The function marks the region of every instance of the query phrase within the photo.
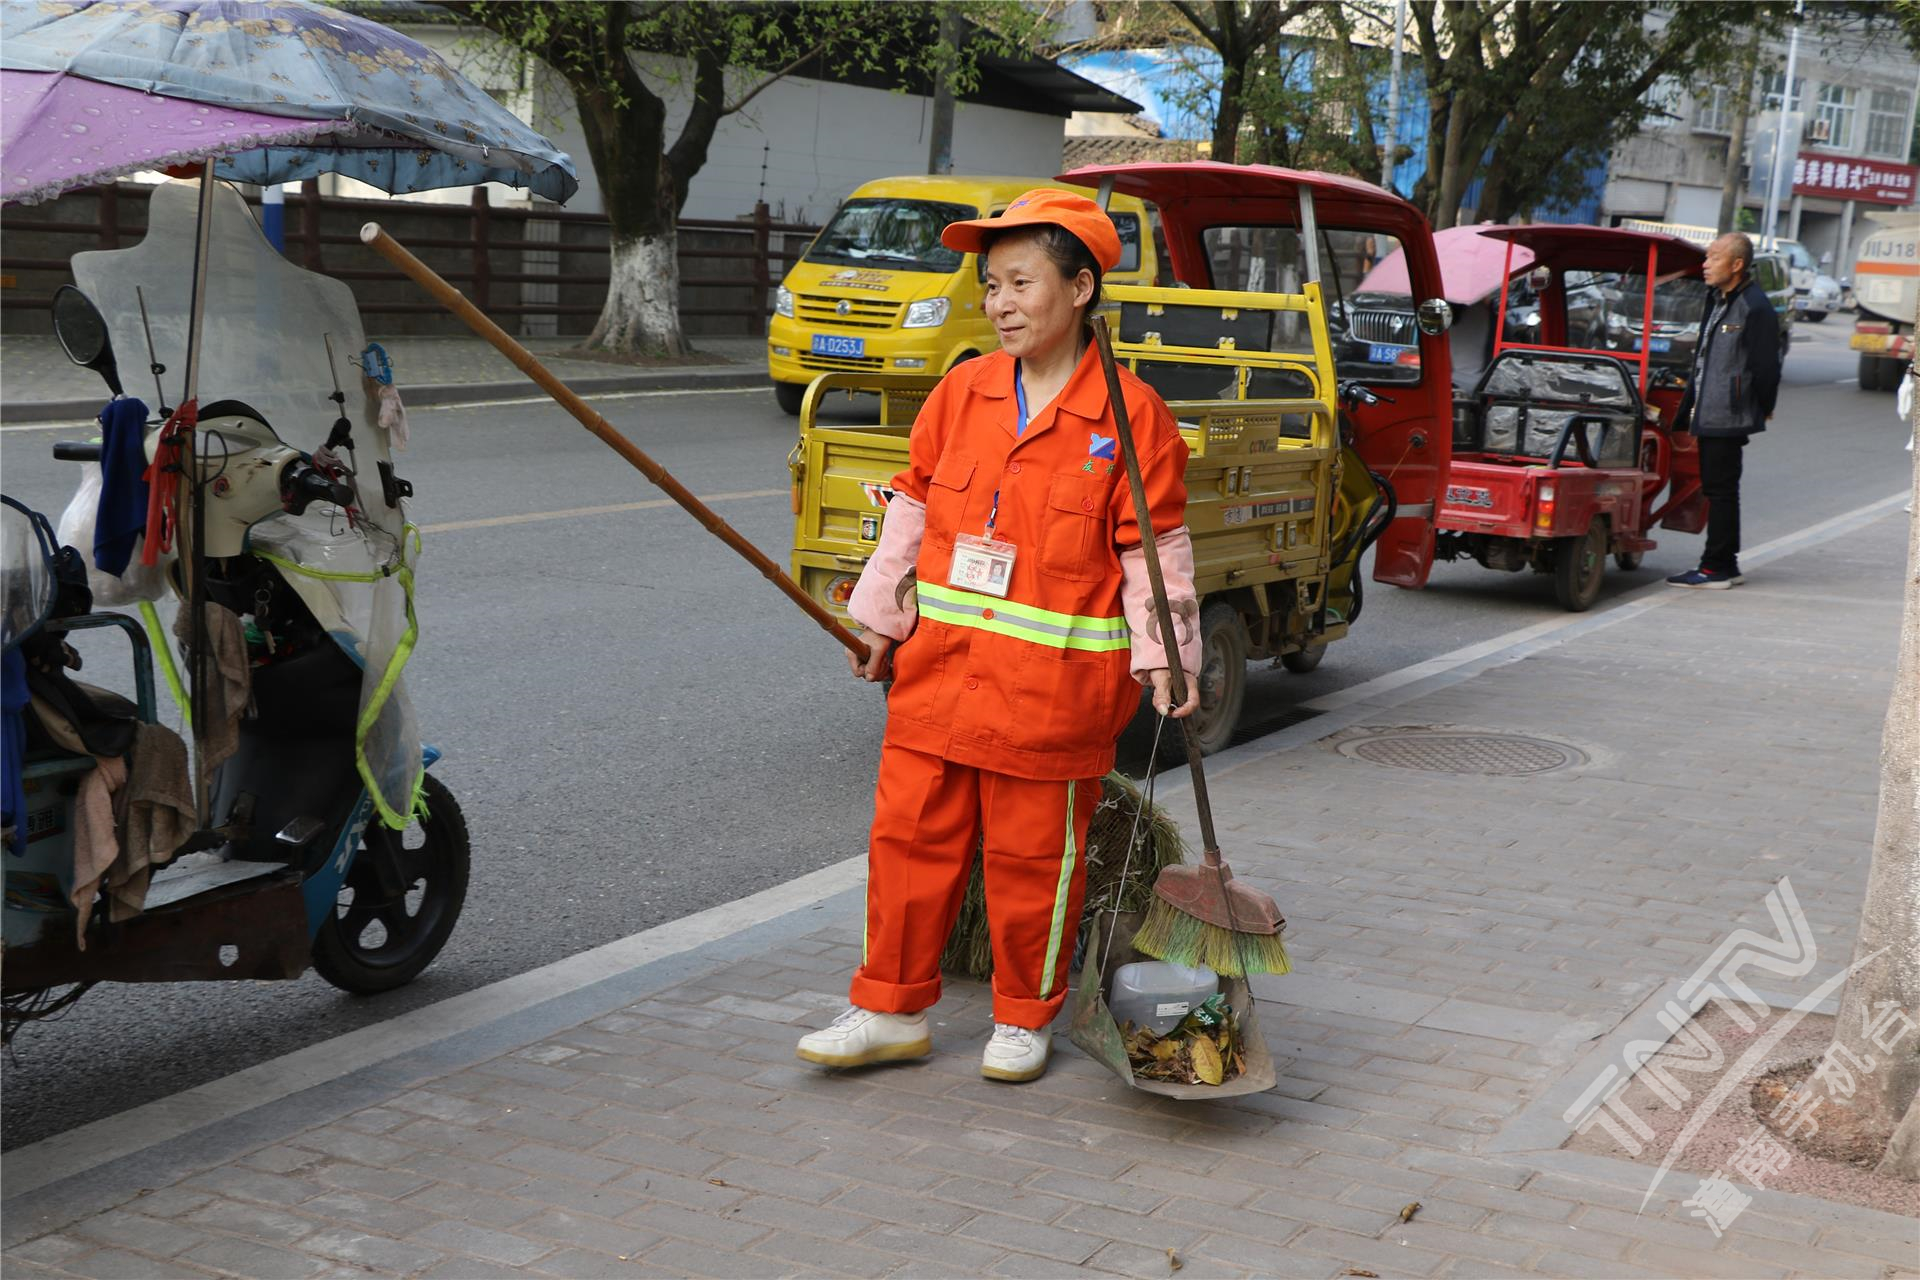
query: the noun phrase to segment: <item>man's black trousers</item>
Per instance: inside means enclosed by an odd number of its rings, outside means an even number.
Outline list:
[[[1708,503],[1708,513],[1705,544],[1699,567],[1711,573],[1737,574],[1740,542],[1739,486],[1742,474],[1744,448],[1748,437],[1743,434],[1723,437],[1702,437],[1698,439],[1702,492]]]

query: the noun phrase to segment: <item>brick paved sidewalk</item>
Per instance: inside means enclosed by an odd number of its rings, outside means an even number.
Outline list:
[[[975,1066],[990,1014],[982,988],[955,982],[936,1012],[936,1056],[924,1064],[829,1075],[793,1061],[793,1039],[837,1010],[860,946],[856,890],[739,934],[719,956],[637,973],[614,1000],[605,982],[489,1025],[442,1052],[405,1055],[7,1200],[6,1276],[930,1276],[1103,1274],[1209,1276],[1891,1276],[1920,1274],[1920,1226],[1893,1215],[1764,1191],[1720,1240],[1683,1209],[1697,1177],[1671,1176],[1638,1214],[1649,1168],[1559,1151],[1564,1100],[1591,1078],[1639,1007],[1691,972],[1736,925],[1773,934],[1761,900],[1788,874],[1820,948],[1816,970],[1779,998],[1799,997],[1848,961],[1869,852],[1879,739],[1897,627],[1905,525],[1895,511],[1829,541],[1749,565],[1749,585],[1730,593],[1643,592],[1486,666],[1439,675],[1215,759],[1212,794],[1230,861],[1281,900],[1298,972],[1262,982],[1264,1028],[1283,1076],[1274,1092],[1220,1103],[1179,1104],[1134,1094],[1068,1046],[1042,1081],[1017,1088],[982,1082]],[[1385,767],[1338,750],[1358,729],[1441,725],[1529,735],[1577,747],[1587,762],[1536,776],[1492,777]],[[32,1147],[7,1156],[7,1173],[32,1169]],[[1184,818],[1192,805],[1176,788],[1165,803]]]

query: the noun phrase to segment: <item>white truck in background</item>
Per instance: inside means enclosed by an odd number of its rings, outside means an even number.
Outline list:
[[[1864,390],[1894,391],[1914,357],[1916,313],[1920,311],[1920,214],[1910,210],[1894,213],[1875,213],[1867,215],[1879,225],[1862,245],[1856,260],[1854,291],[1859,313],[1849,346],[1859,353],[1858,384]]]

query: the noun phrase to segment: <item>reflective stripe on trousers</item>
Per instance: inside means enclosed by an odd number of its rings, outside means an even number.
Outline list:
[[[1047,781],[1019,778],[958,764],[889,743],[883,747],[870,849],[864,961],[851,983],[851,1003],[883,1012],[913,1012],[932,1006],[941,995],[939,960],[962,902],[977,850],[983,853],[989,924],[994,956],[993,1020],[1032,1028],[1047,1026],[1063,1004],[1084,893],[1086,831],[1101,792],[1100,778]]]

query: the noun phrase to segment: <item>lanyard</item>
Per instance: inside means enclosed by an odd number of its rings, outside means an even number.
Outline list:
[[[1029,419],[1028,403],[1022,380],[1019,362],[1015,363],[1015,386],[1017,413],[1016,436],[1022,436]],[[992,540],[1000,499],[1000,492],[997,488],[993,497],[992,509],[986,522],[985,535],[988,540]]]

